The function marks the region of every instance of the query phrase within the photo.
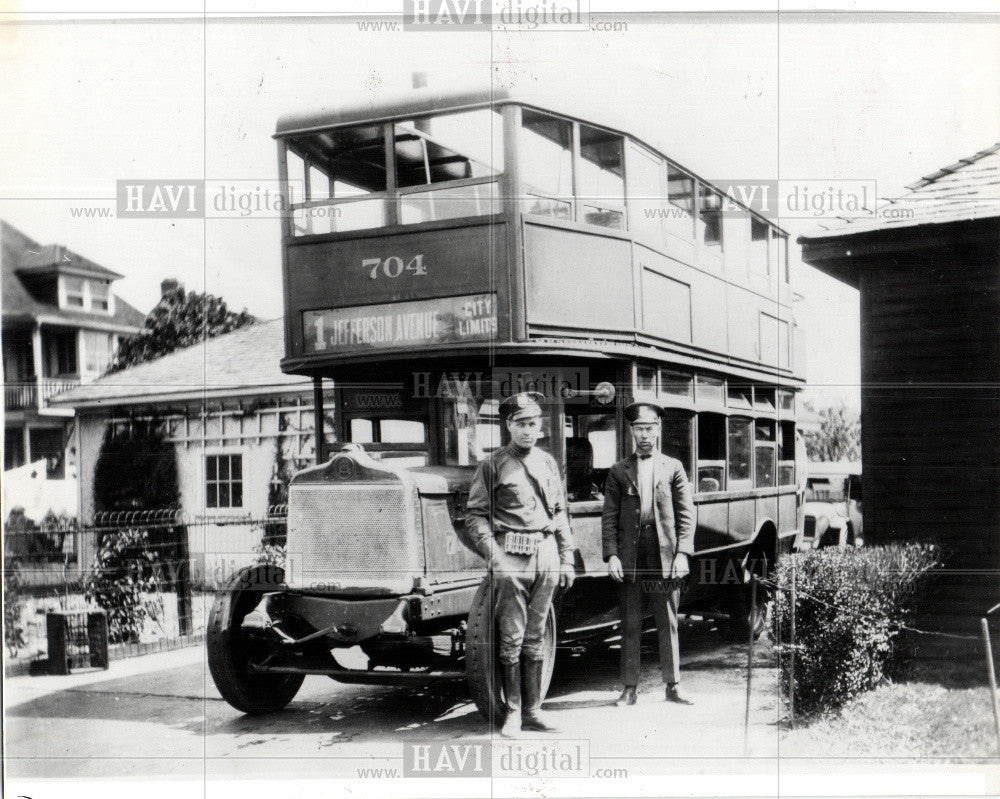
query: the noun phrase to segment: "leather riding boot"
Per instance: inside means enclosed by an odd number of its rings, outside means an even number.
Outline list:
[[[629,706],[637,704],[637,686],[626,685],[622,693],[614,703],[615,706]]]
[[[521,729],[526,731],[553,732],[557,729],[547,722],[540,710],[542,698],[541,696],[543,661],[524,659],[524,706],[522,712],[522,718]]]
[[[518,737],[521,728],[522,684],[521,665],[519,661],[511,664],[503,664],[503,677],[505,693],[505,708],[506,712],[500,732],[501,737]]]

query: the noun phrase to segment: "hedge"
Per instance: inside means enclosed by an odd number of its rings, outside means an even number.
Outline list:
[[[937,549],[930,544],[912,543],[876,547],[814,550],[780,559],[775,572],[777,587],[772,618],[772,636],[787,646],[790,638],[790,593],[792,569],[796,571],[795,711],[809,713],[838,707],[857,695],[878,685],[887,669],[897,667],[902,654],[896,642],[901,626],[910,616],[914,600],[926,581],[927,574],[938,562]],[[781,680],[786,696],[790,685],[790,657],[782,657]]]

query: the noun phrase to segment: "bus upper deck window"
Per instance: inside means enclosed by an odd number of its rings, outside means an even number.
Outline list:
[[[519,145],[520,171],[526,197],[524,212],[567,220],[572,218],[572,124],[565,120],[529,109],[523,109]]]
[[[750,225],[751,233],[751,239],[748,251],[748,266],[751,272],[764,275],[771,272],[768,252],[770,233],[770,226],[765,222],[755,217],[751,217]]]
[[[630,226],[635,236],[659,248],[664,246],[664,224],[669,211],[664,205],[664,199],[667,195],[666,171],[664,159],[632,142],[628,142],[628,160],[626,173],[628,185],[627,190],[629,206],[632,210],[630,217]]]
[[[621,136],[596,128],[580,124],[580,160],[578,166],[579,185],[576,190],[580,203],[580,221],[611,228],[621,229],[625,228],[623,161],[623,140]]]
[[[710,247],[722,247],[722,228],[721,224],[722,210],[722,197],[718,192],[699,183],[698,190],[698,216],[697,220],[698,238],[701,243]]]
[[[400,192],[399,215],[403,224],[497,213],[500,209],[499,194],[494,178],[503,171],[502,118],[497,111],[482,109],[400,122],[394,125],[394,155],[397,185]],[[462,185],[438,189],[438,184],[447,184],[462,181]]]
[[[668,228],[673,234],[690,240],[693,233],[693,226],[695,187],[694,179],[668,160],[667,165],[667,199],[669,206],[669,213],[665,215]]]
[[[502,120],[498,112],[483,109],[422,119],[401,121],[395,124],[395,162],[397,185],[401,188],[498,175],[503,171]]]
[[[776,262],[776,270],[782,277],[784,284],[790,283],[790,265],[788,255],[788,240],[786,235],[777,231],[772,231],[773,240],[772,253],[772,257]]]
[[[287,141],[287,174],[294,235],[306,235],[363,229],[385,225],[384,194],[387,185],[384,151],[384,128],[380,125],[364,125],[339,128],[296,136]]]

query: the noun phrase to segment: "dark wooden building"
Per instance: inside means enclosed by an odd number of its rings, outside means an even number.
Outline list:
[[[1000,590],[1000,256],[1000,143],[942,169],[910,186],[908,193],[878,211],[877,217],[851,220],[840,227],[800,238],[804,261],[860,290],[862,443],[865,540],[872,543],[930,538],[940,543],[949,571],[936,596],[937,611],[927,620],[951,628],[967,626],[997,601]]]

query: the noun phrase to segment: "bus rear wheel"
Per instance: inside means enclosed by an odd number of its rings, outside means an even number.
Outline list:
[[[496,623],[493,577],[488,574],[479,587],[473,601],[468,618],[466,638],[466,675],[471,697],[482,716],[492,724],[501,724],[506,714],[501,665],[499,659],[499,635]],[[543,661],[541,695],[543,699],[547,693],[554,668],[556,652],[556,621],[554,608],[550,607],[544,635],[544,645],[545,657]]]
[[[752,633],[753,640],[757,640],[763,633],[766,627],[768,604],[772,594],[758,581],[755,588],[751,577],[766,578],[769,573],[769,563],[765,555],[758,552],[748,552],[737,565],[737,572],[742,578],[740,583],[728,588],[725,599],[726,609],[730,619],[729,630],[733,638],[742,641],[749,639]],[[756,589],[756,598],[752,595]]]

